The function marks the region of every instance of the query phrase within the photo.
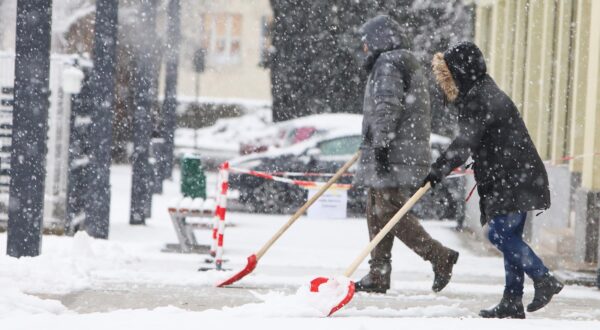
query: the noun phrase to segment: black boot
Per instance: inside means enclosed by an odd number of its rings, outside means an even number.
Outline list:
[[[370,272],[359,281],[355,283],[355,291],[358,292],[381,293],[385,293],[390,288],[391,266],[391,261],[387,261],[379,262],[372,260],[368,262],[372,265],[371,266]]]
[[[459,256],[458,252],[450,249],[446,249],[446,252],[441,256],[432,259],[432,263],[434,274],[434,280],[432,288],[433,292],[439,292],[446,287],[450,280],[452,275],[453,266],[457,261]]]
[[[558,280],[550,274],[545,274],[541,279],[534,280],[534,284],[535,292],[533,300],[527,307],[527,312],[533,312],[538,310],[542,308],[548,304],[551,300],[554,295],[559,293],[563,289],[564,285]]]
[[[524,308],[522,302],[522,297],[512,296],[505,293],[502,299],[499,304],[494,307],[490,309],[485,310],[481,310],[479,314],[482,318],[504,318],[525,319],[525,315]]]

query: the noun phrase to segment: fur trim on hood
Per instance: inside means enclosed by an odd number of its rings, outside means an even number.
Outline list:
[[[442,53],[439,52],[434,55],[432,62],[432,69],[437,82],[450,102],[454,102],[459,94],[459,90],[453,78],[450,70],[446,62]]]

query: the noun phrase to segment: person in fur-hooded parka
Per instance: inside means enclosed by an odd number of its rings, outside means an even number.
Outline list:
[[[460,134],[432,166],[431,174],[436,183],[457,167],[465,163],[470,156],[474,161],[473,168],[480,198],[481,222],[483,226],[496,215],[535,210],[544,210],[550,207],[550,197],[547,173],[543,163],[530,137],[526,127],[514,103],[495,83],[487,73],[485,61],[479,49],[473,43],[465,42],[448,49],[444,54],[440,53],[435,54],[432,63],[434,74],[448,101],[454,103],[458,110]]]
[[[503,299],[497,306],[480,312],[481,317],[507,318],[526,318],[522,301],[524,277],[525,273],[534,280],[535,296],[527,308],[530,313],[543,307],[564,287],[548,270],[540,259],[522,239],[523,231],[528,211],[550,208],[550,197],[547,173],[516,106],[487,73],[484,57],[478,47],[470,42],[462,42],[433,57],[432,68],[437,81],[449,101],[455,104],[458,109],[459,135],[434,163],[424,183],[437,184],[455,168],[466,162],[470,156],[474,161],[473,169],[480,199],[481,223],[488,226],[488,238],[504,255],[506,283]]]

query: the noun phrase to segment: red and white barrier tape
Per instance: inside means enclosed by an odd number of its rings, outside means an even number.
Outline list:
[[[217,244],[215,261],[215,265],[217,270],[221,270],[222,268],[223,247],[224,237],[225,223],[225,219],[227,204],[227,195],[229,184],[228,180],[230,167],[228,162],[224,162],[220,167],[220,175],[219,200],[219,205],[217,209],[217,215],[219,219],[218,223]]]
[[[600,153],[596,152],[598,153],[580,154],[582,155],[570,156],[565,156],[558,159],[558,161],[569,161],[583,158],[588,157],[595,157],[600,156]],[[555,162],[555,160],[548,160],[543,162],[546,163],[546,164]]]
[[[320,186],[325,184],[325,182],[321,182],[298,180],[286,178],[263,172],[245,169],[235,168],[231,167],[230,170],[234,172],[250,175],[261,178],[278,182],[286,183],[302,187],[307,189],[312,188],[316,188]],[[353,186],[350,184],[335,184],[331,187],[339,189],[349,189]]]
[[[335,174],[329,173],[313,173],[291,172],[276,172],[272,174],[258,171],[236,168],[230,168],[231,171],[239,173],[246,174],[274,181],[296,185],[307,189],[310,188],[315,188],[326,183],[323,182],[318,182],[290,179],[281,176],[290,176],[321,177],[332,176]],[[455,178],[474,174],[473,170],[469,169],[462,169],[458,168],[453,170],[451,174],[445,178]],[[593,153],[591,154],[583,154],[575,156],[565,156],[559,159],[561,161],[570,161],[591,156],[593,157],[600,156],[600,153]],[[349,189],[353,186],[350,184],[334,184],[332,187],[340,189]],[[476,184],[470,191],[466,199],[467,202],[472,196],[476,188]],[[554,162],[551,159],[543,162],[547,164]],[[345,173],[344,176],[353,176],[353,173]]]
[[[588,157],[596,157],[600,156],[600,152],[596,153],[582,154],[579,155],[573,156],[566,156],[562,157],[557,160],[546,160],[542,162],[545,164],[551,164],[555,162],[556,161],[568,161],[585,158]],[[473,170],[469,169],[462,170],[457,168],[458,169],[453,170],[451,174],[446,177],[447,178],[462,177],[460,176],[470,175],[474,173]]]
[[[600,156],[600,153],[592,153],[588,154],[584,154],[573,156],[565,156],[560,158],[559,161],[569,161],[583,158],[588,157],[595,157]],[[451,175],[447,176],[447,178],[459,177],[475,173],[469,169],[463,171],[459,169],[455,169]],[[465,200],[467,203],[471,199],[477,187],[477,183],[475,183],[469,192]],[[551,164],[555,162],[554,160],[547,160],[542,162],[545,164]]]
[[[336,174],[334,173],[322,173],[302,172],[275,172],[271,175],[278,176],[290,176],[295,177],[299,176],[308,177],[332,177]],[[341,176],[354,176],[354,173],[345,173]]]

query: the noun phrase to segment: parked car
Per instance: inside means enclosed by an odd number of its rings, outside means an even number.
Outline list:
[[[267,130],[263,130],[261,134],[241,142],[239,150],[241,155],[256,153],[265,152],[273,148],[282,148],[325,134],[333,130],[341,129],[349,127],[359,127],[362,120],[362,115],[355,114],[335,113],[333,114],[321,114],[304,117],[281,122],[275,124]]]
[[[243,156],[229,162],[233,167],[256,170],[271,173],[294,172],[309,173],[335,173],[358,149],[361,142],[360,130],[339,130],[284,148],[277,149],[260,154]],[[230,177],[230,186],[237,196],[239,204],[248,211],[262,213],[292,213],[306,201],[307,193],[305,189],[287,184],[264,179],[244,174],[232,173]],[[445,180],[428,194],[414,207],[413,212],[419,217],[429,219],[452,219],[461,220],[464,215],[464,182],[463,177]],[[364,188],[352,187],[348,192],[348,209],[350,214],[360,215],[365,213],[366,205],[366,192]],[[449,145],[450,139],[432,133],[431,139],[432,161]],[[317,177],[311,175],[293,177],[300,180],[325,181],[330,177]],[[345,176],[340,179],[340,183],[351,183],[355,166],[349,170],[350,175]]]

